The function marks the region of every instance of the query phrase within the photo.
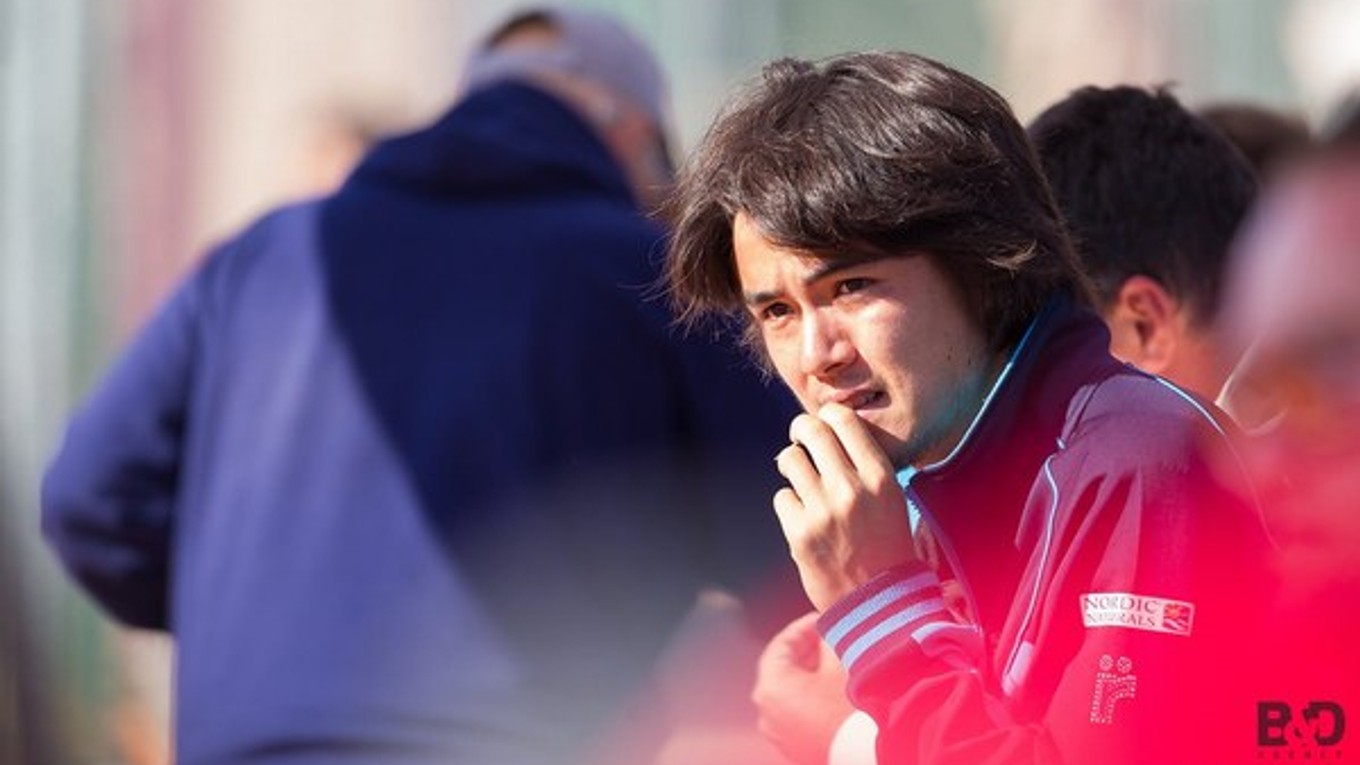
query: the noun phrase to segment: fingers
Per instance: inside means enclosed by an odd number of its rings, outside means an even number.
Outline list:
[[[777,469],[786,479],[805,507],[821,507],[830,500],[833,504],[864,489],[874,492],[896,491],[895,469],[865,424],[854,411],[842,405],[828,404],[820,409],[817,415],[801,414],[792,421],[790,428],[791,445],[782,450],[776,458]]]
[[[877,573],[912,557],[911,534],[905,503],[891,465],[865,424],[854,411],[843,406],[827,405],[816,415],[801,414],[791,423],[790,434],[795,442],[781,451],[776,459],[778,470],[790,484],[776,493],[773,504],[805,591],[813,605],[822,610]]]
[[[789,509],[793,510],[800,509],[803,502],[818,502],[822,494],[822,477],[807,449],[795,442],[782,449],[776,457],[776,469],[788,482],[798,501],[797,505],[791,505]],[[776,499],[776,511],[778,508],[778,493]]]
[[[859,474],[869,483],[885,476],[891,477],[895,475],[895,470],[889,459],[873,436],[865,422],[851,409],[841,404],[826,404],[818,410],[818,417],[834,434],[845,456]]]
[[[805,507],[823,508],[831,498],[844,498],[854,493],[861,482],[853,464],[847,456],[836,433],[829,424],[810,414],[800,414],[790,424],[791,445],[780,452],[776,459],[778,470],[787,480]]]
[[[803,508],[801,499],[795,490],[789,487],[783,487],[777,491],[773,499],[773,505],[783,533],[786,539],[792,539],[794,534],[802,527],[801,517]]]
[[[824,482],[851,479],[851,483],[861,483],[874,489],[881,488],[884,481],[893,481],[896,471],[865,423],[852,409],[838,404],[826,404],[815,415],[801,414],[790,424],[790,439],[793,444],[802,446],[807,461],[800,460],[797,451],[790,451],[777,461],[782,474],[802,493],[794,478],[785,468],[796,471],[799,482],[808,483],[815,473]]]
[[[830,746],[840,725],[852,711],[845,693],[846,676],[837,660],[816,632],[815,623],[818,614],[814,612],[792,622],[773,639],[762,656],[750,697],[756,709],[756,726],[760,733],[793,762],[808,765],[825,765]],[[810,642],[815,664],[807,665],[787,661],[790,652],[801,650]]]
[[[847,473],[854,467],[843,448],[836,431],[819,416],[808,414],[799,414],[790,424],[789,435],[791,442],[803,446],[817,472],[824,476],[830,476]]]

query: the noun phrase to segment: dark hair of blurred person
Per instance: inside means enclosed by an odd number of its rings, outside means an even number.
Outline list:
[[[1197,114],[1225,135],[1228,139],[1248,160],[1263,183],[1269,183],[1292,161],[1308,150],[1313,140],[1308,124],[1300,114],[1243,101],[1224,101],[1204,105],[1197,110]]]
[[[1319,130],[1319,140],[1323,142],[1325,147],[1334,148],[1343,148],[1360,145],[1360,87],[1346,94],[1328,113]]]
[[[1217,338],[1214,325],[1229,248],[1239,224],[1255,197],[1257,184],[1251,167],[1223,136],[1180,104],[1166,89],[1083,87],[1044,111],[1027,128],[1083,264],[1096,286],[1099,306],[1110,328],[1113,355],[1175,382],[1209,400],[1214,400],[1240,354]]]

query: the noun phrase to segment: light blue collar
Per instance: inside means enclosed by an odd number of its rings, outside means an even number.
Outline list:
[[[908,489],[911,480],[919,471],[913,466],[909,465],[898,470],[896,474],[896,479],[907,499],[907,507],[911,531],[915,534],[919,525],[921,516],[920,510],[912,499]]]

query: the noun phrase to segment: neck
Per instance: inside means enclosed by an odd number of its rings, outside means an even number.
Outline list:
[[[1012,351],[994,353],[984,364],[979,374],[972,379],[956,400],[956,415],[952,420],[951,428],[911,462],[916,469],[924,469],[936,466],[946,461],[961,445],[981,413],[983,407],[989,396],[996,387]]]

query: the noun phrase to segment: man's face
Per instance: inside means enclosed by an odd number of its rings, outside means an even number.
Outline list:
[[[829,261],[779,247],[767,240],[749,218],[739,213],[733,224],[735,261],[743,296],[774,368],[807,411],[814,413],[825,403],[847,404],[866,422],[894,466],[929,464],[944,457],[961,437],[981,403],[994,362],[983,333],[969,315],[956,291],[928,256],[906,256],[863,261]]]

